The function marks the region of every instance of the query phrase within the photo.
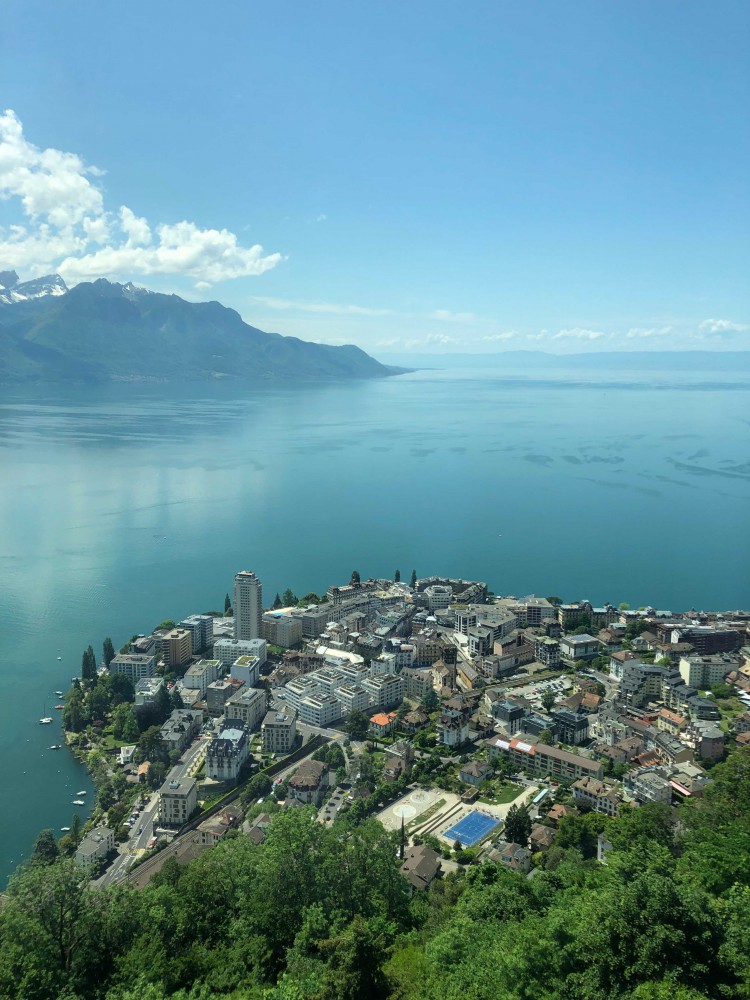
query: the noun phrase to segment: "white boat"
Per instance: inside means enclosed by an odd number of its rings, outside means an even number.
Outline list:
[[[63,657],[59,656],[57,658],[58,661],[61,661]]]
[[[73,800],[73,805],[80,806],[86,805],[84,801],[80,799],[75,799],[77,800]]]
[[[47,724],[51,724],[54,720],[50,717],[43,717],[39,719],[39,723],[42,724],[46,725]]]
[[[56,691],[55,694],[57,698],[63,697],[64,695],[63,691]]]
[[[87,792],[86,790],[82,790],[75,793],[79,796],[84,796],[88,793]]]
[[[68,826],[64,826],[60,828],[61,832],[66,832],[70,831],[71,828]]]
[[[51,745],[49,748],[49,749],[54,750],[58,750],[62,748],[61,745]]]

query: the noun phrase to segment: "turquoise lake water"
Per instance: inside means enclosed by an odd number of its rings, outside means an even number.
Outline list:
[[[464,370],[419,372],[383,381],[247,391],[225,385],[165,387],[124,386],[4,392],[0,400],[0,623],[2,814],[0,821],[0,882],[29,851],[40,828],[70,825],[75,791],[92,788],[84,770],[66,752],[46,749],[61,740],[59,722],[39,727],[39,716],[54,713],[55,689],[66,690],[89,642],[99,654],[103,637],[110,634],[116,646],[163,620],[221,607],[236,569],[257,571],[268,603],[288,585],[299,594],[347,581],[354,568],[363,575],[455,574],[487,581],[497,594],[539,594],[673,609],[750,607],[750,387],[745,376],[702,373],[553,373],[526,378]]]

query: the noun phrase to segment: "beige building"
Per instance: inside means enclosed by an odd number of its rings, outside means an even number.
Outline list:
[[[188,663],[192,657],[193,645],[193,636],[191,631],[187,629],[175,628],[162,635],[158,642],[162,659],[168,668],[178,668]]]
[[[269,612],[263,615],[262,622],[263,635],[267,643],[288,649],[301,643],[303,638],[303,621],[298,617],[278,612]]]
[[[234,584],[234,637],[238,639],[253,639],[262,638],[262,586],[261,582],[254,572],[242,571],[235,575]]]
[[[243,688],[237,693],[231,696],[226,703],[224,711],[225,719],[236,719],[240,721],[251,731],[256,731],[267,712],[267,693],[265,689],[249,688]]]
[[[293,749],[296,737],[296,712],[292,709],[285,709],[281,711],[272,711],[267,713],[261,726],[262,738],[262,749],[266,752],[287,754]]]
[[[87,834],[78,846],[75,857],[76,863],[84,868],[91,868],[107,857],[110,851],[114,850],[115,846],[114,831],[104,826],[98,827]]]
[[[165,782],[159,791],[159,822],[165,826],[178,827],[186,823],[197,806],[197,786],[194,778],[186,778],[180,781],[173,780]]]

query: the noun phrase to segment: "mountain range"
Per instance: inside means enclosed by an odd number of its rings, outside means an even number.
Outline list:
[[[121,284],[102,279],[68,288],[60,275],[50,275],[21,283],[15,271],[0,271],[0,382],[141,381],[174,381],[220,379],[252,381],[282,381],[387,377],[404,370],[381,364],[356,346],[322,345],[259,330],[244,322],[239,313],[216,302],[191,303],[177,296],[153,292],[130,283]]]

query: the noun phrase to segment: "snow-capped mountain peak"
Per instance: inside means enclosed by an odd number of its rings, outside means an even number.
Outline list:
[[[68,289],[64,281],[59,274],[51,274],[23,282],[19,281],[17,273],[11,270],[6,271],[0,271],[0,304],[10,304],[44,298],[50,296],[54,297],[66,294]]]

